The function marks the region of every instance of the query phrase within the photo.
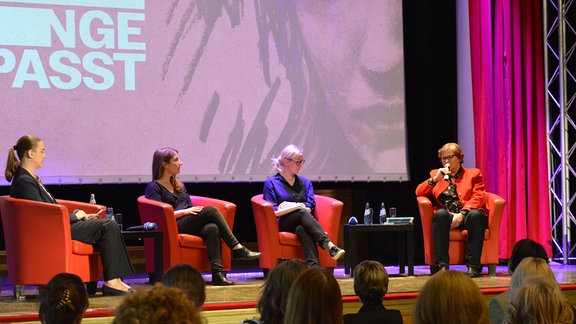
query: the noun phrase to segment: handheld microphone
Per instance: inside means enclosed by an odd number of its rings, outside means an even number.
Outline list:
[[[445,174],[444,176],[444,180],[447,181],[449,181],[450,176],[448,175],[450,174]],[[450,168],[450,163],[446,163],[445,166],[445,168]]]
[[[138,226],[133,226],[126,229],[129,231],[147,231],[156,230],[157,228],[157,224],[153,222],[147,222],[142,225]]]

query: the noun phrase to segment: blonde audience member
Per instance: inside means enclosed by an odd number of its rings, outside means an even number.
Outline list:
[[[284,320],[283,324],[343,324],[343,311],[341,291],[338,283],[330,271],[315,268],[311,268],[300,275],[293,284],[289,292]]]
[[[479,288],[471,278],[462,272],[449,270],[447,271],[440,271],[430,277],[420,292],[417,298],[413,315],[413,322],[417,324],[443,324],[447,323],[456,324],[486,324],[490,323],[488,309]]]
[[[566,297],[561,291],[560,286],[553,278],[545,275],[533,275],[524,278],[522,285],[516,289],[514,294],[511,298],[506,317],[503,323],[510,324],[552,324],[573,323],[574,319],[573,310]]]
[[[526,257],[519,263],[517,267],[512,276],[508,292],[509,296],[509,300],[511,300],[516,291],[523,283],[524,279],[530,276],[536,275],[540,275],[548,277],[554,280],[556,279],[547,261],[539,258],[530,257]]]
[[[185,293],[178,289],[167,287],[158,282],[151,290],[138,290],[133,294],[126,296],[122,303],[116,309],[115,317],[112,323],[119,324],[145,324],[168,323],[195,324],[201,324],[203,321],[195,304],[189,300]]]
[[[522,260],[527,257],[533,257],[540,258],[547,261],[548,257],[544,247],[538,243],[530,239],[522,239],[515,244],[510,258],[508,264],[508,273],[512,275]],[[504,318],[506,309],[508,308],[509,300],[509,292],[505,291],[490,300],[489,305],[490,320],[492,324],[501,324]]]
[[[89,305],[89,300],[85,285],[78,275],[67,273],[59,273],[52,278],[46,285],[40,287],[38,299],[39,307],[39,315],[40,321],[44,324],[76,324],[81,323],[84,314]]]

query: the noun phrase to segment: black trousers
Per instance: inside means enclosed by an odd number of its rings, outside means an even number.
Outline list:
[[[92,220],[79,221],[71,225],[71,233],[72,239],[86,243],[95,245],[100,252],[103,268],[104,280],[109,280],[126,276],[134,273],[134,268],[130,261],[126,246],[120,230],[116,221],[107,219],[90,219]]]
[[[487,217],[483,211],[474,209],[467,214],[460,226],[461,230],[468,229],[467,241],[466,264],[478,271],[482,268],[480,262],[484,238],[485,230],[487,226]],[[449,232],[453,216],[446,209],[440,209],[434,214],[432,227],[433,231],[434,253],[434,264],[449,264]]]
[[[217,208],[213,206],[205,206],[200,213],[193,215],[188,215],[177,219],[177,224],[179,233],[183,233],[200,236],[204,239],[207,250],[207,254],[210,264],[212,273],[223,272],[221,246],[222,239],[230,249],[240,243],[230,229],[224,218]]]
[[[303,253],[305,260],[309,267],[319,268],[319,258],[316,243],[323,248],[331,241],[326,235],[324,230],[312,214],[304,210],[302,209],[286,214],[278,218],[278,225],[280,231],[295,233],[298,237],[301,244]]]

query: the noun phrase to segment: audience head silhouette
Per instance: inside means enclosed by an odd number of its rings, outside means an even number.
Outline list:
[[[367,305],[381,305],[385,295],[387,293],[389,280],[388,273],[382,264],[376,261],[366,260],[356,266],[354,272],[354,289],[355,293],[359,298],[362,304]]]
[[[514,272],[511,279],[509,289],[509,299],[510,301],[518,288],[522,286],[524,279],[530,276],[537,275],[545,276],[555,280],[555,277],[547,261],[540,258],[526,257],[519,263]]]
[[[490,324],[488,309],[478,286],[471,278],[464,273],[456,271],[448,270],[438,272],[429,279],[421,290],[417,298],[413,315],[413,321],[417,324],[442,324],[446,323],[457,324]]]
[[[548,259],[547,253],[542,245],[530,239],[521,239],[514,245],[508,265],[508,272],[512,275],[518,265],[524,258],[529,257],[533,257],[542,259],[547,261]]]
[[[84,313],[88,307],[89,303],[87,291],[84,283],[77,275],[68,273],[61,273],[54,276],[46,285],[39,288],[39,294],[38,298],[39,308],[39,317],[41,322],[47,324],[67,324],[80,323]]]
[[[516,290],[510,301],[510,305],[507,312],[507,317],[504,319],[504,323],[511,324],[544,324],[573,323],[574,317],[573,310],[566,297],[561,290],[559,284],[551,277],[544,275],[532,275],[524,278],[522,285]]]
[[[189,299],[195,303],[197,307],[201,307],[205,303],[206,295],[205,288],[206,284],[199,271],[188,264],[181,263],[173,266],[167,270],[163,275],[161,281],[165,286],[177,288],[185,292]]]
[[[146,290],[138,290],[133,294],[126,296],[121,304],[116,309],[116,314],[113,323],[122,324],[134,323],[143,324],[169,323],[198,324],[202,323],[201,317],[195,304],[180,290],[176,288],[167,287],[158,282],[152,289]]]
[[[284,324],[336,324],[343,323],[343,311],[341,291],[338,283],[330,271],[313,268],[302,273],[293,284],[289,292],[284,320]]]
[[[286,309],[288,294],[293,283],[299,275],[308,269],[304,262],[297,260],[282,260],[269,272],[266,280],[263,286],[261,295],[257,304],[257,308],[261,316],[261,321],[268,324],[276,324],[282,323]]]

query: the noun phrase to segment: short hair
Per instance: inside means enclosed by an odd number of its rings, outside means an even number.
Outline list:
[[[89,305],[89,301],[87,291],[84,283],[78,275],[69,273],[59,273],[52,278],[46,285],[40,287],[38,299],[39,307],[39,318],[41,322],[46,324],[57,323],[71,323],[80,323],[84,313]]]
[[[330,271],[313,268],[305,271],[294,282],[289,292],[284,320],[283,324],[326,324],[343,323],[343,309],[341,291],[338,283]]]
[[[508,264],[508,270],[509,274],[513,274],[519,263],[526,257],[534,257],[543,259],[548,261],[548,256],[543,246],[540,244],[530,239],[526,238],[518,241],[514,246]]]
[[[261,320],[268,324],[282,323],[286,309],[288,294],[293,283],[299,275],[308,269],[307,265],[303,261],[290,259],[280,261],[268,274],[267,278],[262,288],[262,293],[257,304],[257,308],[261,316]]]
[[[574,319],[574,314],[571,306],[566,297],[561,290],[560,285],[553,279],[547,276],[539,275],[533,275],[525,278],[521,287],[519,287],[511,299],[504,322],[511,324],[544,324],[548,323],[552,324],[561,323],[572,323]]]
[[[195,324],[203,323],[195,304],[180,290],[176,288],[167,287],[160,283],[156,283],[152,289],[146,290],[138,290],[134,293],[126,296],[121,304],[116,309],[115,316],[113,323],[123,324],[126,323],[151,324],[160,323],[172,323]]]
[[[197,307],[201,307],[205,303],[206,295],[205,289],[206,283],[198,270],[194,268],[189,264],[180,263],[173,266],[166,270],[163,275],[161,281],[165,286],[177,288],[185,292],[189,299],[195,303]]]
[[[460,160],[462,165],[464,162],[464,153],[461,148],[457,143],[446,143],[437,151],[439,160],[441,158],[443,153],[449,151],[455,155]]]
[[[293,144],[289,144],[291,145],[288,145],[283,149],[278,157],[273,157],[272,160],[274,168],[279,172],[281,172],[284,168],[284,160],[287,159],[291,159],[295,157],[300,154],[303,154],[303,150],[295,145]]]
[[[354,289],[355,293],[363,304],[370,305],[381,305],[385,295],[388,290],[389,279],[387,271],[380,262],[369,260],[365,260],[356,266],[354,270]]]
[[[413,314],[413,321],[417,324],[441,324],[445,323],[460,324],[480,323],[485,324],[490,324],[488,308],[484,300],[479,288],[475,282],[463,272],[449,270],[447,271],[440,271],[430,277],[421,290],[417,298]]]
[[[517,289],[522,285],[525,278],[529,276],[540,275],[548,277],[555,280],[555,276],[546,260],[539,258],[530,257],[526,257],[519,263],[513,274],[511,279],[508,293],[509,295],[509,300],[511,300]]]

